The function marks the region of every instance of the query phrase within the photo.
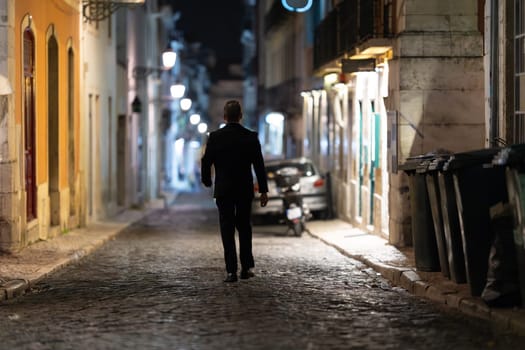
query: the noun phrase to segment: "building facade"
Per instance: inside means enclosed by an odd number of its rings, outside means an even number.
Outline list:
[[[81,15],[78,1],[68,0],[59,0],[48,3],[28,0],[24,1],[1,1],[0,8],[2,15],[2,73],[13,92],[3,98],[2,141],[1,181],[2,211],[0,215],[0,249],[4,251],[15,251],[37,240],[51,238],[78,225],[81,206],[79,195],[79,115],[80,51]]]
[[[0,5],[0,105],[2,112],[0,127],[0,251],[17,251],[36,241],[49,239],[75,228],[110,217],[131,206],[146,206],[158,201],[161,194],[159,135],[162,105],[162,82],[157,74],[165,71],[160,67],[160,55],[168,42],[167,33],[171,20],[170,10],[160,11],[156,1],[134,4],[133,8],[120,8],[117,12],[109,11],[98,13],[88,8],[89,2],[78,0],[21,0],[15,1],[1,0]],[[136,97],[142,98],[143,112],[135,111],[132,104]],[[135,21],[142,23],[145,30],[137,30]],[[144,68],[149,74],[140,75]]]
[[[411,244],[408,184],[406,175],[397,168],[409,157],[439,150],[458,152],[485,147],[487,136],[484,103],[483,15],[485,3],[476,0],[446,1],[344,0],[314,2],[309,10],[301,13],[285,11],[280,1],[262,1],[259,6],[260,90],[265,92],[258,112],[264,116],[266,109],[284,110],[287,116],[283,136],[287,147],[282,156],[303,155],[312,158],[331,183],[331,201],[336,215],[368,231],[387,237],[391,243],[401,246]]]

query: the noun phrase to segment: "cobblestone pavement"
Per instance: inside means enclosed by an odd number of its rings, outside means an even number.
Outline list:
[[[31,293],[17,299],[0,304],[0,349],[370,349],[522,349],[525,339],[499,333],[486,322],[441,309],[429,302],[414,297],[400,288],[393,288],[373,270],[354,260],[343,256],[334,249],[307,235],[300,238],[285,235],[282,226],[255,226],[254,247],[257,277],[232,284],[223,283],[224,269],[220,239],[217,230],[217,214],[212,202],[183,194],[171,209],[159,210],[125,230],[115,239],[84,259],[57,272],[36,286]]]

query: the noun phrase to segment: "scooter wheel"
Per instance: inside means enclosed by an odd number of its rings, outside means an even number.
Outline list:
[[[294,235],[300,237],[302,235],[303,231],[304,228],[302,223],[300,222],[296,222],[293,227]]]

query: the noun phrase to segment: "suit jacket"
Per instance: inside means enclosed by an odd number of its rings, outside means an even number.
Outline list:
[[[214,197],[223,197],[221,196],[253,198],[254,192],[252,170],[252,164],[257,178],[260,193],[268,192],[267,178],[260,143],[258,139],[257,133],[250,130],[237,123],[229,123],[222,128],[210,133],[207,143],[205,152],[201,160],[201,180],[204,185],[211,186],[212,182],[211,177],[211,167],[213,164],[215,171],[215,180]]]

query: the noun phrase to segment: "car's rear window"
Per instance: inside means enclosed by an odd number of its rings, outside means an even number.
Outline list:
[[[266,168],[268,174],[268,178],[272,179],[279,170],[285,168],[296,168],[298,171],[301,177],[315,176],[315,170],[311,163],[281,163],[277,165],[267,165]]]

